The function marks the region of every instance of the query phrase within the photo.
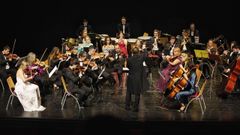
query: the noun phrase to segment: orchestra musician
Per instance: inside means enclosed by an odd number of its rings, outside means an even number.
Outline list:
[[[110,68],[112,69],[111,73],[115,81],[114,90],[111,94],[114,95],[119,94],[117,93],[121,94],[122,92],[123,91],[119,89],[122,87],[122,88],[124,87],[122,82],[124,81],[124,77],[123,72],[124,63],[126,60],[126,56],[125,58],[123,54],[122,54],[120,49],[119,46],[115,46],[115,49],[111,52],[110,53],[108,58],[110,62],[109,67]]]
[[[154,29],[153,36],[153,38],[151,38],[152,48],[153,54],[159,55],[160,56],[163,49],[163,45],[160,40],[161,35],[161,31],[157,29]]]
[[[15,85],[15,92],[18,98],[24,109],[24,111],[44,111],[46,108],[41,105],[41,98],[40,93],[39,86],[30,82],[30,80],[32,80],[34,78],[35,74],[31,76],[26,77],[25,70],[27,68],[28,64],[26,61],[22,61],[22,62],[18,70],[16,75],[17,81],[17,82]]]
[[[63,75],[66,81],[68,89],[71,93],[78,97],[79,103],[83,105],[87,105],[85,101],[89,98],[88,97],[92,92],[92,90],[88,87],[84,86],[86,85],[81,85],[81,87],[78,86],[80,86],[79,82],[80,84],[80,79],[81,79],[79,75],[74,72],[74,71],[77,67],[78,63],[78,61],[73,60],[72,62],[71,60],[68,66],[68,67],[63,69]]]
[[[109,37],[105,37],[105,41],[103,47],[102,45],[102,49],[103,53],[107,54],[114,50],[114,45],[111,44],[111,38]]]
[[[171,56],[167,55],[165,59],[166,59],[169,64],[168,65],[168,66],[161,71],[160,72],[160,78],[158,80],[157,84],[157,88],[160,92],[164,92],[164,91],[166,88],[168,82],[170,78],[171,73],[173,73],[181,64],[182,66],[183,61],[183,58],[181,56],[181,51],[179,47],[175,47],[173,51],[173,55]]]
[[[179,102],[180,106],[179,112],[180,111],[184,111],[184,110],[186,106],[184,106],[188,103],[188,99],[190,95],[191,96],[195,93],[196,93],[197,88],[196,81],[197,76],[196,74],[196,70],[198,69],[194,68],[195,69],[191,70],[190,69],[189,78],[186,74],[185,78],[186,77],[188,81],[186,87],[182,90],[176,94],[175,99]]]
[[[91,25],[88,24],[88,20],[87,19],[83,19],[82,23],[78,28],[76,32],[76,34],[77,36],[82,35],[82,32],[85,31],[88,33],[91,33],[92,31],[92,29]]]
[[[118,24],[117,31],[118,29],[117,33],[118,33],[122,32],[125,38],[128,38],[126,39],[130,38],[131,34],[130,30],[130,26],[129,23],[127,23],[126,17],[123,16],[121,19],[121,23]]]
[[[200,37],[199,31],[196,27],[195,23],[191,23],[188,31],[190,39],[191,42],[194,43],[199,43]]]
[[[118,45],[121,51],[121,53],[125,56],[123,57],[128,57],[127,45],[127,41],[124,36],[123,32],[120,32],[119,35],[119,37],[116,42],[117,42]]]
[[[9,74],[11,75],[15,82],[16,79],[15,78],[16,70],[13,66],[12,68],[11,66],[13,62],[15,63],[13,58],[12,57],[8,57],[10,54],[10,47],[8,46],[4,46],[2,51],[0,53],[0,77],[4,85],[7,86],[6,84],[7,84],[6,80]]]

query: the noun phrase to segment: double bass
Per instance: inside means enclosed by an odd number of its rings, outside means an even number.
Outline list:
[[[229,75],[227,83],[225,87],[225,91],[228,93],[230,93],[234,90],[238,77],[240,74],[240,57],[237,58],[237,59],[234,67],[231,71],[230,75]]]

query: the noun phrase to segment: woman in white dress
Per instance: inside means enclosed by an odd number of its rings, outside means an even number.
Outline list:
[[[42,111],[46,109],[45,107],[41,106],[41,100],[40,93],[38,85],[33,84],[29,82],[31,80],[35,77],[33,76],[27,77],[24,71],[27,67],[27,63],[24,61],[23,61],[17,72],[16,76],[17,82],[15,85],[15,92],[18,98],[24,109],[24,111]]]

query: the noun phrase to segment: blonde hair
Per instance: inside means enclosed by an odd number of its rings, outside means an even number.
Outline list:
[[[36,59],[36,54],[32,52],[30,52],[29,54],[28,52],[27,59],[27,63],[32,64]]]
[[[18,68],[23,69],[25,69],[27,66],[28,65],[26,61],[22,61],[20,67]]]

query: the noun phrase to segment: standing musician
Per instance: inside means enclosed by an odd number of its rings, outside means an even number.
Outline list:
[[[83,19],[83,22],[82,23],[77,30],[76,33],[77,36],[82,35],[80,34],[84,31],[87,31],[88,33],[92,32],[92,28],[91,25],[88,24],[88,20],[87,19]]]
[[[188,31],[190,37],[190,41],[193,43],[199,43],[200,38],[199,31],[196,27],[194,23],[192,23],[191,22],[190,27]]]
[[[161,31],[157,29],[154,29],[153,36],[152,40],[151,38],[152,48],[153,54],[159,55],[160,56],[163,49],[163,46],[161,42],[160,43]]]
[[[182,66],[183,60],[181,56],[181,52],[180,48],[176,47],[173,51],[173,55],[171,56],[167,55],[165,59],[169,62],[167,63],[169,63],[167,67],[161,71],[160,72],[160,77],[157,83],[157,89],[161,92],[163,92],[166,88],[168,82],[170,78],[171,73],[172,73],[177,70],[177,69],[181,64]]]
[[[119,34],[119,38],[116,40],[117,44],[118,45],[120,49],[122,54],[126,57],[128,57],[127,42],[127,41],[124,36],[123,32],[120,32]]]
[[[183,52],[190,51],[188,49],[191,43],[191,42],[188,31],[184,29],[182,31],[182,36],[179,40],[180,44],[180,48]]]
[[[121,19],[121,23],[118,24],[117,31],[118,29],[117,33],[121,33],[119,32],[123,33],[124,37],[126,38],[130,38],[131,33],[130,32],[130,27],[129,23],[127,23],[126,17],[123,16]]]
[[[7,84],[6,80],[8,76],[9,73],[15,81],[15,78],[16,70],[13,66],[12,68],[11,66],[13,62],[15,63],[15,60],[13,59],[14,58],[9,55],[11,55],[10,52],[10,47],[8,46],[4,46],[2,51],[0,53],[0,77],[4,84],[5,85]]]

